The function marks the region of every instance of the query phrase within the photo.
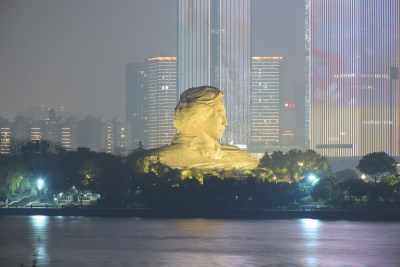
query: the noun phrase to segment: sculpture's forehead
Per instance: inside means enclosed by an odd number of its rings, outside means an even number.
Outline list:
[[[218,111],[225,111],[225,107],[223,102],[221,101],[219,101],[219,102],[215,104],[215,109]]]

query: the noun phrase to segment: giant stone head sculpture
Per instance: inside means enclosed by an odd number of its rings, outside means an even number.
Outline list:
[[[213,139],[218,139],[222,137],[227,121],[225,116],[226,112],[224,105],[222,101],[223,93],[218,89],[214,87],[198,87],[189,89],[182,93],[180,100],[175,109],[174,125],[178,134],[185,135],[190,135],[194,136],[202,134]]]
[[[226,112],[223,102],[223,94],[218,88],[207,86],[191,88],[181,94],[180,100],[175,109],[174,124],[177,132],[170,145],[155,149],[149,151],[148,159],[152,161],[158,161],[170,167],[182,169],[192,168],[207,169],[219,169],[223,170],[236,169],[253,169],[257,167],[258,161],[247,152],[240,150],[237,146],[224,145],[220,145],[217,140],[221,138],[228,123],[225,116]]]

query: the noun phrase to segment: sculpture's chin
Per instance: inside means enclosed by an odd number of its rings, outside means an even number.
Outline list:
[[[223,129],[217,136],[216,139],[219,139],[223,137],[224,131]]]

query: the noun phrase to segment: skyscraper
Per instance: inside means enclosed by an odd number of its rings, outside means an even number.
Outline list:
[[[175,129],[173,124],[174,110],[177,103],[176,96],[177,92],[176,87],[176,57],[153,57],[147,59],[147,69],[148,89],[147,93],[148,107],[147,127],[148,131],[148,148],[156,148],[165,145],[170,144],[175,133]]]
[[[11,150],[11,139],[12,135],[10,126],[6,124],[1,124],[0,125],[0,155],[6,154],[10,154]]]
[[[250,49],[250,0],[178,0],[178,80],[179,94],[188,88],[208,85],[215,86],[225,93],[224,101],[227,111],[228,124],[222,141],[226,143],[249,144],[250,114],[250,66],[251,62]]]
[[[308,53],[306,68],[308,75],[308,132],[310,148],[315,150],[326,156],[359,156],[378,151],[384,151],[395,156],[400,154],[399,126],[400,120],[400,104],[399,91],[400,87],[397,73],[400,66],[400,1],[394,0],[306,0],[306,46]]]
[[[147,148],[147,138],[146,119],[147,97],[147,88],[146,63],[127,63],[126,66],[126,120],[131,124],[132,130],[132,145],[136,148],[140,141]]]
[[[252,77],[251,84],[251,144],[259,146],[278,145],[279,141],[280,117],[280,99],[281,83],[280,74],[282,57],[252,57],[252,66],[251,73]]]
[[[131,151],[132,153],[132,132],[129,123],[124,122],[118,117],[113,119],[111,122],[112,123],[113,137],[114,138],[113,143],[114,147],[113,148],[113,153],[117,154],[118,155],[128,155]]]

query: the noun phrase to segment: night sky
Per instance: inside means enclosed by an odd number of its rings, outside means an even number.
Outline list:
[[[64,105],[68,108],[80,109],[86,114],[111,117],[119,116],[125,119],[125,64],[129,62],[143,62],[147,56],[160,54],[177,55],[177,2],[173,0],[35,0],[0,0],[0,117],[13,120],[18,112],[26,111],[27,107],[40,105],[57,106]],[[294,85],[304,80],[304,0],[252,0],[252,54],[256,56],[284,56],[283,71],[284,100],[292,101]]]

